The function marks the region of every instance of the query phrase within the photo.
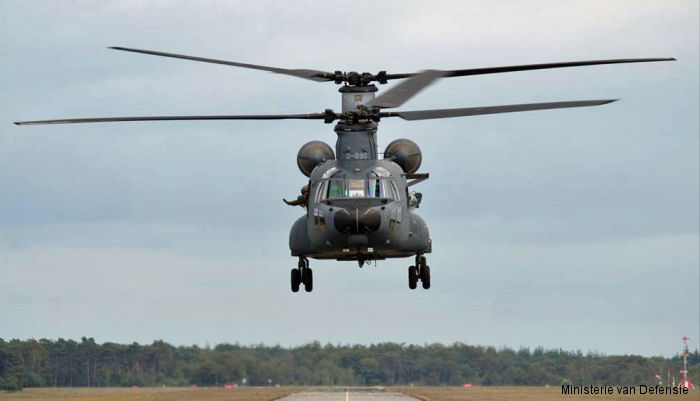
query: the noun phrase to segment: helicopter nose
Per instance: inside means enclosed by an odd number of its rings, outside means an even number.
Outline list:
[[[333,220],[335,227],[340,233],[355,234],[367,234],[378,230],[381,224],[381,215],[378,210],[370,208],[356,208],[354,209],[343,209],[336,212]]]

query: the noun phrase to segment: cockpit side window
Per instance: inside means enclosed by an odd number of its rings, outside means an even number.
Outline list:
[[[369,178],[367,181],[367,196],[370,197],[380,197],[381,192],[380,189],[379,180],[373,178]]]
[[[328,175],[324,174],[324,177],[318,182],[316,195],[314,199],[318,202],[328,199],[344,198],[348,196],[347,184],[343,172],[336,169],[334,173]]]
[[[348,196],[348,188],[346,184],[346,180],[342,177],[337,178],[333,176],[328,182],[328,190],[326,194],[325,198],[331,199],[340,198],[344,198]]]
[[[375,167],[369,175],[367,182],[367,197],[399,199],[395,183],[390,177],[390,173],[382,167]]]
[[[387,179],[377,178],[368,178],[367,181],[367,186],[366,197],[383,198],[393,198],[390,193],[388,189],[389,187],[389,183]]]
[[[314,201],[317,203],[321,201],[326,198],[326,194],[328,189],[329,181],[327,180],[320,180],[322,181],[318,181],[316,192],[314,196]]]

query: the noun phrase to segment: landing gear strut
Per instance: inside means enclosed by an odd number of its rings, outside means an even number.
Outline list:
[[[408,280],[410,289],[416,289],[418,280],[420,280],[424,289],[429,289],[431,284],[430,268],[427,264],[426,258],[421,255],[416,255],[416,259],[415,266],[410,266],[408,269]]]
[[[291,269],[291,286],[292,292],[298,292],[301,284],[303,284],[306,292],[311,292],[313,289],[313,274],[312,270],[309,266],[309,262],[307,258],[303,257],[299,257],[298,268]]]

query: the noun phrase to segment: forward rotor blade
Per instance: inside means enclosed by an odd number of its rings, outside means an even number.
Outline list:
[[[266,71],[281,74],[289,75],[319,82],[334,81],[336,77],[334,73],[310,69],[289,69],[244,63],[184,55],[148,50],[120,47],[108,47],[111,49],[139,53],[190,60],[204,62],[227,65],[232,66]]]
[[[594,106],[606,104],[617,101],[619,99],[606,99],[603,100],[569,101],[560,102],[538,103],[495,106],[483,107],[462,108],[407,111],[400,111],[384,112],[380,113],[380,117],[399,117],[405,120],[418,120],[447,118],[479,115],[516,112],[551,109]]]
[[[293,119],[326,119],[329,115],[322,113],[314,113],[310,114],[271,115],[221,115],[199,116],[152,116],[130,117],[113,117],[91,118],[68,119],[32,121],[15,122],[14,125],[35,125],[58,124],[87,123],[110,122],[150,121],[165,121],[188,120],[270,120]]]
[[[453,77],[475,75],[520,71],[543,69],[571,67],[610,64],[650,62],[665,61],[675,61],[675,58],[630,58],[628,59],[618,59],[596,60],[585,61],[563,62],[537,64],[491,67],[470,69],[452,70],[444,71],[444,77]],[[403,74],[386,74],[386,80],[394,79],[408,78],[416,75],[418,73],[407,73]]]
[[[398,107],[436,80],[445,76],[445,72],[437,70],[426,70],[412,75],[410,79],[406,80],[391,88],[373,100],[367,103],[367,106],[375,106],[381,108],[389,108]]]

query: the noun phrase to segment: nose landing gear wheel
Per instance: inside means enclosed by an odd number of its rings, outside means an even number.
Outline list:
[[[295,268],[291,270],[291,288],[292,292],[298,292],[301,282],[301,277],[300,270],[296,268]]]
[[[411,265],[408,269],[408,280],[409,288],[412,289],[416,289],[417,285],[418,276],[416,267]]]

